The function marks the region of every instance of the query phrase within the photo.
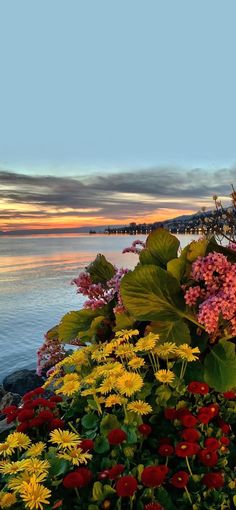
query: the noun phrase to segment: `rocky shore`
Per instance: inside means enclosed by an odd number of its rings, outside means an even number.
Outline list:
[[[36,374],[35,370],[22,369],[22,370],[15,371],[4,378],[0,387],[0,434],[11,427],[11,424],[7,424],[5,417],[1,412],[5,407],[12,405],[19,405],[21,401],[22,396],[27,392],[32,390],[42,385],[44,381],[44,379]]]

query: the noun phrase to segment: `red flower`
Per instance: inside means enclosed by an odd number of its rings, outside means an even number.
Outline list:
[[[17,426],[16,430],[18,431],[16,432],[25,432],[29,427],[29,422],[25,422],[21,423],[21,424]]]
[[[163,465],[158,465],[160,466],[149,466],[147,467],[142,471],[141,478],[143,484],[148,487],[157,487],[161,485],[164,481],[167,474],[169,470],[167,466]]]
[[[79,448],[83,450],[83,452],[86,452],[93,449],[94,447],[94,441],[90,439],[84,439],[84,441],[83,439],[79,445]]]
[[[18,417],[18,422],[24,422],[29,420],[34,417],[34,411],[31,409],[24,409],[19,411],[17,418]]]
[[[182,431],[181,436],[185,441],[192,443],[192,442],[196,442],[200,439],[201,435],[199,431],[193,428],[188,428]]]
[[[31,405],[33,406],[31,407],[37,407],[39,406],[44,407],[50,407],[50,405],[48,406],[48,402],[50,404],[48,401],[47,399],[39,397],[39,398],[34,399]]]
[[[219,422],[219,426],[222,432],[225,434],[229,433],[231,430],[231,429],[230,425],[225,422],[221,419],[219,419],[218,424]]]
[[[204,443],[204,446],[210,451],[215,451],[219,449],[220,447],[221,446],[219,441],[215,438],[207,438]]]
[[[32,391],[28,391],[30,392],[25,393],[23,397],[22,398],[23,401],[31,400],[34,396],[34,392]]]
[[[221,473],[219,472],[208,472],[210,473],[205,474],[202,479],[203,484],[207,486],[207,488],[211,489],[212,488],[218,489],[224,486],[224,479]]]
[[[50,397],[50,402],[52,402],[59,403],[63,401],[63,398],[61,396],[57,395],[52,395],[54,396]]]
[[[180,419],[184,416],[190,414],[191,414],[188,408],[184,407],[179,408],[176,412],[176,416],[179,420]]]
[[[132,476],[124,476],[117,481],[116,486],[116,491],[119,497],[132,497],[136,490],[137,490],[138,484],[136,479]]]
[[[193,427],[197,424],[198,419],[191,414],[187,414],[180,418],[181,423],[183,426],[192,428]]]
[[[8,406],[4,408],[1,412],[3,415],[7,415],[13,413],[15,413],[17,410],[18,412],[18,410],[17,406],[13,405],[12,406]]]
[[[106,470],[101,471],[98,475],[99,480],[103,480],[107,478],[108,478],[109,474],[109,470],[108,469]]]
[[[45,389],[41,387],[37,387],[39,388],[35,388],[31,393],[34,395],[38,395],[43,394],[45,393]]]
[[[236,397],[236,392],[234,391],[228,391],[223,393],[224,398],[231,400],[234,400]]]
[[[195,382],[191,382],[188,386],[188,391],[194,394],[207,395],[205,394],[209,393],[209,387],[206,383],[202,382],[194,381]]]
[[[215,451],[211,451],[207,449],[202,449],[198,454],[200,462],[204,465],[209,467],[213,467],[217,464],[218,460],[218,455]]]
[[[54,415],[51,411],[45,410],[44,410],[40,412],[37,417],[43,421],[45,422],[52,421],[54,419]]]
[[[145,437],[146,437],[151,434],[152,430],[152,427],[150,425],[146,424],[142,424],[138,426],[138,429],[141,434]]]
[[[198,416],[198,419],[200,423],[204,424],[208,424],[209,422],[212,418],[212,417],[208,410],[206,409],[208,408],[204,408],[207,410],[203,411],[203,410],[199,412],[197,416]]]
[[[189,474],[186,472],[181,470],[174,474],[170,481],[173,486],[180,489],[186,487],[187,483],[188,485],[189,478]]]
[[[175,450],[176,455],[180,457],[187,457],[195,455],[198,451],[199,450],[199,446],[194,442],[193,443],[187,442],[181,442],[176,445]]]
[[[122,429],[116,428],[118,429],[114,429],[109,432],[107,437],[110,444],[111,445],[118,445],[120,444],[127,439],[127,435]]]
[[[64,477],[63,482],[64,487],[68,489],[76,488],[80,488],[84,486],[84,479],[82,475],[83,474],[78,473],[74,471],[74,472],[69,473]]]
[[[15,413],[13,413],[13,412],[7,415],[7,423],[9,424],[16,420],[16,419],[18,415],[18,411]]]
[[[220,440],[220,441],[223,445],[227,446],[231,443],[230,442],[229,438],[228,438],[224,436],[222,436]]]
[[[55,418],[51,420],[49,424],[49,429],[51,430],[58,429],[56,428],[64,429],[65,427],[65,423],[62,419],[58,418]]]
[[[159,454],[163,456],[169,456],[173,455],[174,451],[173,445],[172,447],[170,444],[163,444],[159,447],[158,452]]]
[[[37,417],[34,418],[28,422],[29,429],[30,428],[36,428],[41,426],[45,423],[43,419],[37,416]]]
[[[160,505],[160,504],[156,502],[151,502],[153,503],[149,503],[145,505],[144,510],[164,510],[164,507]]]
[[[164,412],[164,415],[167,420],[174,420],[176,417],[176,412],[175,408],[166,408]]]
[[[206,407],[203,407],[199,409],[198,418],[201,423],[205,423],[206,424],[212,419],[219,414],[219,406],[216,404],[212,404]]]
[[[119,475],[125,470],[125,466],[121,464],[118,464],[109,469],[108,474],[109,472],[108,477],[110,480],[114,480],[114,479],[118,478]]]
[[[93,474],[91,470],[85,467],[78,467],[75,472],[80,475],[82,476],[84,481],[82,486],[84,486],[88,485],[91,481],[93,477]]]

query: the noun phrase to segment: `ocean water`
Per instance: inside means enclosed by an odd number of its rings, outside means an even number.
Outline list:
[[[71,285],[71,280],[77,276],[95,257],[97,253],[102,253],[114,264],[118,266],[133,268],[137,262],[137,256],[133,254],[122,254],[123,249],[131,244],[135,236],[122,236],[90,235],[65,236],[0,237],[0,380],[8,374],[17,369],[35,367],[36,351],[43,341],[44,333],[58,322],[65,312],[80,309],[83,305],[84,297],[76,293],[76,288]],[[179,236],[182,247],[190,242],[195,236]],[[137,236],[144,241],[146,236]]]

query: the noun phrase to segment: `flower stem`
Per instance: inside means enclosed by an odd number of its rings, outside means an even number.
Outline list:
[[[193,504],[190,494],[186,486],[184,487],[189,500],[191,505]]]
[[[73,431],[74,432],[78,435],[78,432],[70,421],[68,423],[70,427]]]
[[[188,457],[186,457],[186,462],[190,475],[193,476],[193,475],[189,462]]]
[[[79,492],[77,487],[76,486],[75,490],[78,502],[80,502],[80,497]]]

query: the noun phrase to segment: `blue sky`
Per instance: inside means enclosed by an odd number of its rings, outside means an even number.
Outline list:
[[[80,180],[88,177],[143,172],[157,169],[173,167],[182,175],[193,169],[200,168],[207,176],[226,168],[233,172],[236,161],[235,136],[236,103],[235,34],[236,4],[234,0],[146,0],[39,0],[1,0],[0,5],[0,42],[1,64],[0,97],[0,170],[27,175],[49,175],[57,177],[73,176]]]

